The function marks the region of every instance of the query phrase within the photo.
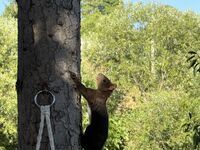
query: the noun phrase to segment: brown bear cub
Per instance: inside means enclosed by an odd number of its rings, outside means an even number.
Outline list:
[[[112,83],[106,76],[102,74],[98,74],[97,79],[96,77],[97,83],[97,89],[86,88],[80,81],[76,74],[70,71],[70,75],[76,85],[76,86],[78,90],[83,96],[86,99],[91,110],[91,119],[90,123],[87,127],[85,132],[82,136],[81,143],[84,150],[102,150],[104,144],[107,138],[108,134],[108,123],[109,123],[107,110],[106,103],[107,100],[117,86],[117,85]]]

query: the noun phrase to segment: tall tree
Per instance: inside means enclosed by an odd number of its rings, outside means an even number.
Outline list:
[[[17,3],[15,1],[11,1],[11,2],[5,9],[3,13],[3,16],[6,17],[10,17],[17,18]]]
[[[150,91],[154,90],[158,88],[163,89],[174,89],[187,86],[191,76],[188,76],[188,69],[184,59],[189,50],[198,50],[199,43],[200,39],[198,35],[199,27],[199,16],[196,14],[188,12],[181,12],[170,6],[153,4],[146,4],[138,3],[132,6],[127,5],[127,7],[119,6],[114,9],[109,15],[100,15],[96,24],[92,26],[88,23],[93,23],[95,19],[89,15],[86,22],[86,19],[82,21],[82,29],[87,28],[86,30],[82,30],[83,44],[83,59],[86,63],[81,64],[91,63],[93,68],[92,70],[103,70],[113,76],[123,90],[125,94],[134,86],[137,85],[141,92]],[[88,32],[87,27],[91,27]],[[85,66],[82,70],[86,70]],[[194,60],[193,63],[197,61]],[[187,78],[182,78],[184,76]]]
[[[116,7],[123,3],[123,1],[121,0],[83,0],[81,1],[82,17],[82,22],[83,26],[81,27],[82,33],[81,33],[84,37],[84,34],[90,34],[92,29],[93,32],[95,26],[98,26],[98,19],[105,15],[106,16],[110,14]],[[95,22],[93,21],[96,20]]]
[[[15,149],[16,145],[16,122],[17,117],[16,112],[16,92],[14,91],[16,76],[16,69],[17,37],[17,24],[16,19],[9,17],[10,18],[0,17],[0,70],[0,127],[0,149],[12,150]]]
[[[18,99],[18,149],[23,150],[30,150],[35,149],[37,133],[38,134],[40,118],[40,111],[34,103],[33,99],[35,95],[39,90],[43,90],[45,88],[51,91],[55,96],[56,100],[55,104],[51,107],[51,121],[56,150],[77,150],[81,149],[80,142],[79,142],[81,127],[81,117],[80,96],[75,91],[73,87],[73,83],[69,77],[68,70],[71,70],[79,74],[80,70],[80,0],[58,0],[54,1],[48,0],[18,0],[18,61],[18,71],[16,87]],[[42,139],[41,149],[49,149],[49,142],[46,129],[45,128]]]

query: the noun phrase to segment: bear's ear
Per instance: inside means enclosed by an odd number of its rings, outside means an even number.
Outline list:
[[[111,84],[109,88],[107,89],[110,90],[114,90],[118,87],[117,86],[116,84]]]

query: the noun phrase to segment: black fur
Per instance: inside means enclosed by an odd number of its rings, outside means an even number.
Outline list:
[[[92,111],[91,114],[91,122],[86,129],[86,130],[82,137],[82,146],[84,149],[85,150],[102,150],[104,144],[108,136],[108,114],[102,114],[97,111]]]

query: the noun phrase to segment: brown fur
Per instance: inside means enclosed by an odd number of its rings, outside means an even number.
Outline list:
[[[117,86],[117,85],[112,83],[106,76],[102,74],[98,74],[97,78],[96,79],[97,85],[97,89],[86,88],[82,83],[81,83],[79,78],[77,78],[76,74],[70,71],[70,75],[76,85],[76,86],[78,90],[83,96],[86,99],[91,110],[91,116],[94,118],[91,118],[91,122],[83,136],[85,138],[83,144],[84,149],[87,150],[101,150],[107,138],[108,128],[108,114],[106,106],[106,102],[108,98],[112,93],[113,91]],[[101,121],[104,120],[106,121]]]
[[[96,79],[97,85],[97,89],[86,88],[80,81],[80,80],[77,76],[76,78],[76,74],[72,72],[70,72],[70,75],[74,82],[75,82],[76,86],[79,91],[87,101],[92,110],[94,109],[98,109],[102,111],[102,114],[104,110],[105,112],[106,106],[106,102],[108,98],[112,93],[113,91],[117,86],[117,85],[112,83],[106,76],[102,74],[98,74],[97,78]]]

